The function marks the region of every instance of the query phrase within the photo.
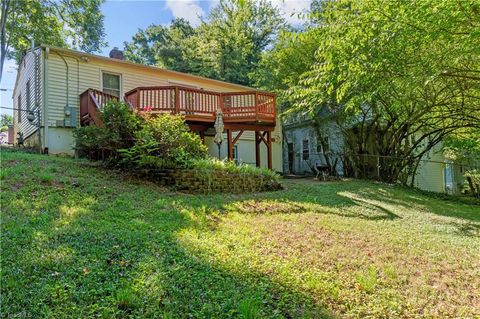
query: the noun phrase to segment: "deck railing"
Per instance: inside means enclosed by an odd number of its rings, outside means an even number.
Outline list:
[[[104,106],[109,102],[113,100],[119,100],[116,96],[111,95],[98,90],[92,89],[88,89],[80,95],[80,120],[82,125],[89,124],[92,122],[101,126],[102,122],[98,115],[99,110],[103,109]]]
[[[142,111],[163,112],[184,115],[187,121],[214,122],[217,110],[222,110],[225,122],[258,122],[275,124],[275,95],[267,92],[234,92],[222,93],[177,86],[157,86],[155,87],[138,87],[126,93],[124,99],[131,107]],[[118,97],[93,89],[88,89],[80,95],[80,109],[81,123],[86,124],[93,122],[99,122],[98,112],[111,100],[118,100]]]
[[[133,107],[140,110],[148,110],[154,112],[166,112],[185,115],[187,119],[202,121],[214,121],[216,112],[219,109],[223,112],[225,121],[236,122],[234,121],[251,122],[275,122],[275,95],[267,92],[237,92],[221,93],[178,86],[157,86],[155,87],[139,87],[130,91],[125,94],[125,100]]]

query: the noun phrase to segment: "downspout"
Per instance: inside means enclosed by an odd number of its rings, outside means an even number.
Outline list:
[[[48,99],[48,61],[50,49],[51,48],[47,47],[45,49],[43,62],[43,110],[44,118],[43,116],[44,132],[44,145],[47,150],[48,148],[48,126],[49,128],[48,121],[48,107],[47,103]]]

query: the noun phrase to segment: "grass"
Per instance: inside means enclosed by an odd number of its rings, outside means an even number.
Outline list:
[[[437,197],[385,184],[357,181],[321,183],[303,180],[284,181],[286,189],[278,192],[244,195],[220,195],[198,196],[173,193],[154,185],[95,167],[84,161],[1,151],[1,317],[68,318],[415,318],[480,317],[480,207],[478,203]]]

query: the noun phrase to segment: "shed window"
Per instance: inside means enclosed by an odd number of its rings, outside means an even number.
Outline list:
[[[102,75],[103,87],[103,92],[113,95],[117,97],[120,97],[120,75],[107,73],[103,73]]]
[[[308,140],[303,140],[303,153],[302,151],[303,156],[303,160],[308,160],[309,158],[309,144]]]
[[[319,137],[317,140],[317,153],[320,154],[328,154],[330,151],[329,138],[327,137],[324,138],[325,144],[325,149],[323,146]]]
[[[239,158],[238,149],[238,145],[234,145],[233,150],[233,158],[236,164],[239,164]]]

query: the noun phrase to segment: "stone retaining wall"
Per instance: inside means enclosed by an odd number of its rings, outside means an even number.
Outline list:
[[[214,192],[219,193],[225,192],[234,193],[242,193],[253,192],[270,191],[282,189],[282,185],[278,182],[269,177],[256,174],[249,174],[231,173],[223,171],[211,170],[177,169],[165,170],[142,170],[141,177],[157,182],[164,186],[170,187],[176,190],[191,193],[210,193]]]

